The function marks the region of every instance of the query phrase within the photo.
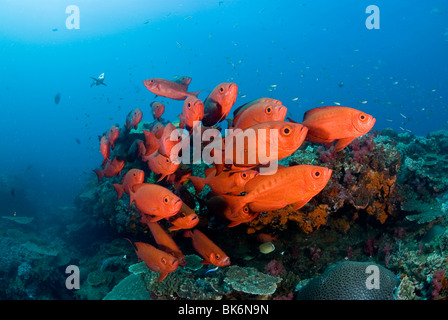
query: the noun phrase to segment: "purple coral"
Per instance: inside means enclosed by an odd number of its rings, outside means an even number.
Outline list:
[[[274,259],[273,259],[265,266],[265,270],[272,276],[278,276],[286,272],[285,271],[285,270],[282,263]]]

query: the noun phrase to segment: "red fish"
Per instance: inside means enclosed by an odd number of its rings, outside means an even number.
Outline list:
[[[158,279],[159,282],[163,280],[168,274],[177,270],[179,262],[175,257],[168,253],[164,251],[160,250],[149,244],[141,242],[136,242],[132,245],[135,245],[135,251],[139,259],[143,260],[146,266],[151,270],[155,272],[160,272],[160,275]],[[133,243],[128,240],[131,244]]]
[[[295,152],[302,145],[307,133],[307,128],[300,124],[283,121],[270,121],[257,124],[244,130],[236,130],[223,139],[224,143],[220,150],[223,158],[220,165],[215,163],[218,175],[224,167],[228,167],[230,163],[235,167],[250,168],[256,165],[265,164],[269,162],[274,162],[285,158]],[[213,144],[217,150],[222,142],[218,139]],[[278,140],[270,140],[276,136],[271,134],[271,129],[278,135]],[[233,153],[229,155],[227,150],[233,150]],[[250,139],[244,139],[244,137],[252,137],[253,141]],[[273,153],[269,153],[272,147]],[[258,148],[261,146],[264,150]],[[269,154],[269,157],[265,156]]]
[[[132,188],[132,186],[136,184],[140,184],[144,182],[144,171],[137,169],[131,169],[124,175],[122,179],[121,184],[113,184],[118,196],[118,200],[120,200],[124,191],[127,194],[131,193],[130,192],[130,188]]]
[[[147,156],[142,157],[142,161],[146,161],[150,170],[156,174],[161,175],[157,182],[161,182],[164,178],[174,173],[179,167],[180,163],[173,163],[169,158],[162,155],[157,152]]]
[[[96,169],[93,171],[97,174],[98,180],[99,184],[104,176],[108,178],[115,176],[120,176],[123,168],[125,164],[125,160],[118,160],[117,158],[113,158],[112,162],[107,162],[103,170]]]
[[[250,210],[254,212],[260,212],[276,210],[280,209],[290,204],[294,204],[294,210],[298,210],[307,203],[326,186],[332,174],[332,170],[324,167],[308,165],[296,165],[291,167],[281,168],[273,175],[259,175],[247,183],[245,187],[246,196],[223,196],[229,205],[230,209],[233,213],[240,211],[244,206],[248,205]]]
[[[189,207],[184,203],[183,203],[181,208],[179,212],[174,216],[169,218],[170,223],[174,225],[167,230],[172,231],[174,231],[182,229],[191,229],[195,227],[199,222],[199,218],[197,214]]]
[[[204,105],[203,101],[194,96],[190,96],[184,101],[182,113],[179,116],[180,121],[179,122],[179,128],[185,128],[191,132],[194,126],[194,122],[199,123],[202,121],[204,114]]]
[[[163,132],[164,126],[161,122],[156,122],[155,124],[150,127],[150,132],[154,134],[159,140]]]
[[[133,186],[130,190],[130,204],[135,201],[135,205],[142,213],[153,216],[153,218],[148,218],[148,222],[155,222],[161,219],[170,217],[176,214],[180,209],[182,205],[182,200],[171,192],[170,190],[159,185],[146,183],[142,183]]]
[[[164,251],[174,256],[179,262],[179,266],[186,266],[186,260],[184,255],[174,241],[163,229],[157,222],[146,222],[159,248]]]
[[[222,267],[230,265],[230,258],[215,244],[205,235],[200,231],[195,229],[185,231],[184,236],[192,238],[192,242],[195,249],[203,258],[202,264],[212,264],[218,267]]]
[[[287,108],[278,100],[270,98],[260,98],[245,104],[241,106],[234,111],[233,127],[236,128],[245,129],[259,123],[270,121],[282,121],[286,118]]]
[[[100,151],[104,159],[102,163],[102,166],[104,166],[106,162],[110,162],[110,160],[109,160],[111,152],[110,151],[110,145],[109,141],[106,136],[102,135],[104,136],[100,137]]]
[[[152,110],[152,114],[155,120],[160,121],[163,114],[165,110],[165,105],[159,102],[155,101],[150,104]]]
[[[254,170],[249,170],[237,172],[232,173],[227,171],[222,172],[218,175],[216,175],[216,169],[213,167],[205,169],[205,178],[195,176],[191,176],[190,180],[195,188],[197,194],[201,192],[205,185],[209,185],[211,189],[215,194],[222,195],[228,194],[237,195],[244,191],[245,184],[253,178],[258,175],[258,172]]]
[[[249,206],[245,205],[237,210],[233,211],[232,210],[224,196],[215,196],[207,200],[206,204],[210,211],[225,218],[231,222],[228,224],[228,228],[236,226],[242,223],[246,223],[251,221],[256,218],[259,214],[258,212],[254,212],[250,211]]]
[[[115,143],[116,141],[119,137],[120,131],[115,125],[111,126],[109,130],[107,131],[106,136],[109,142],[112,149],[112,151],[115,147]]]
[[[176,100],[185,100],[190,95],[197,96],[201,91],[193,92],[187,92],[191,79],[190,77],[183,77],[173,81],[168,80],[160,78],[155,78],[144,80],[143,83],[148,90],[153,93],[157,96],[161,96]]]
[[[340,151],[350,144],[354,139],[367,133],[372,129],[376,121],[372,116],[363,112],[352,108],[339,106],[330,106],[326,107],[319,107],[308,111],[304,114],[304,118],[302,124],[308,128],[308,134],[305,140],[316,143],[330,143],[337,139],[335,147],[336,152]]]
[[[204,102],[204,114],[202,122],[206,126],[212,126],[222,121],[226,118],[235,102],[237,97],[238,90],[238,86],[234,83],[221,83],[213,89]]]
[[[136,108],[128,113],[126,120],[126,127],[129,131],[132,128],[137,129],[138,125],[142,119],[143,114],[139,108]]]

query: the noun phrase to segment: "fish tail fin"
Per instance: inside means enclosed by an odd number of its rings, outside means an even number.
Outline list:
[[[99,184],[104,176],[104,171],[102,170],[97,169],[93,170],[96,174],[98,178],[98,182]]]
[[[191,95],[196,97],[204,90],[198,90],[200,91],[190,92],[189,91],[189,95]]]
[[[143,130],[143,131],[145,138],[145,145],[146,149],[145,156],[148,156],[158,150],[160,146],[159,139],[158,140],[154,133],[151,132],[146,130]]]
[[[197,195],[202,191],[206,184],[205,182],[205,178],[194,176],[190,176],[189,178],[193,185],[196,191],[195,195]]]
[[[119,200],[121,199],[124,189],[122,185],[120,184],[113,184],[114,187],[117,193],[118,199]]]

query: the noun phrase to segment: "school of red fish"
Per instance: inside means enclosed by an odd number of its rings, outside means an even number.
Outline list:
[[[260,142],[265,144],[267,150],[273,141],[256,133],[261,130],[276,130],[278,136],[276,158],[280,160],[289,156],[299,149],[304,141],[323,144],[327,147],[335,141],[335,151],[340,152],[355,139],[369,132],[375,124],[375,117],[350,107],[336,106],[319,107],[307,111],[301,124],[292,120],[286,121],[287,108],[278,100],[270,98],[256,99],[235,109],[232,120],[228,116],[237,99],[238,87],[235,83],[219,83],[204,100],[198,98],[199,92],[187,92],[192,79],[185,76],[174,81],[158,78],[144,80],[143,84],[149,91],[157,96],[184,101],[178,127],[169,121],[165,126],[161,121],[166,106],[156,100],[149,105],[155,122],[141,134],[136,131],[143,118],[143,112],[137,107],[129,113],[123,127],[113,126],[100,137],[100,151],[103,158],[101,169],[94,170],[100,183],[103,178],[120,177],[125,166],[131,168],[121,177],[121,183],[113,184],[119,200],[125,192],[130,198],[130,206],[134,205],[141,214],[141,223],[147,226],[158,247],[142,242],[131,242],[139,259],[143,260],[148,268],[160,273],[159,282],[179,267],[186,265],[185,257],[169,233],[184,230],[184,236],[191,239],[194,249],[203,259],[202,263],[222,267],[230,265],[230,258],[211,240],[197,228],[200,216],[174,193],[190,180],[198,195],[207,184],[210,189],[207,205],[212,213],[221,215],[229,221],[228,228],[254,220],[260,212],[277,210],[293,204],[294,211],[300,209],[325,187],[333,171],[323,166],[303,165],[281,166],[272,174],[260,174],[260,168],[266,165],[258,155]],[[213,128],[226,119],[229,128],[242,130],[221,139],[218,144],[222,148],[233,147],[233,155],[213,164],[204,171],[204,177],[192,176],[192,170],[171,159],[170,153],[180,140],[170,138],[176,129],[184,129],[190,133],[201,123],[202,129]],[[146,162],[148,170],[159,176],[159,182],[165,179],[173,186],[173,191],[156,183],[145,183],[145,171],[131,166],[140,160],[140,166]],[[254,130],[258,147],[250,148],[248,139],[240,150],[236,150],[235,135],[244,134],[248,130]],[[164,218],[172,225],[166,232],[158,222]],[[254,150],[255,153],[249,162],[248,150]],[[243,153],[245,161],[237,161]]]

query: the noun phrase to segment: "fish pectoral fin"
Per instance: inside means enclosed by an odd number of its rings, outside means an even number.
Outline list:
[[[335,146],[336,152],[338,152],[342,150],[351,143],[354,139],[353,137],[349,137],[347,138],[343,138],[338,140]]]
[[[159,282],[165,279],[168,274],[168,272],[161,272],[159,277],[158,280]]]
[[[107,83],[106,85],[103,81],[101,84],[105,86],[107,86]]]
[[[234,227],[242,223],[241,221],[233,221],[226,226],[229,228]]]

